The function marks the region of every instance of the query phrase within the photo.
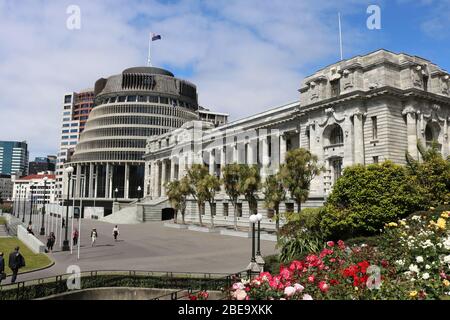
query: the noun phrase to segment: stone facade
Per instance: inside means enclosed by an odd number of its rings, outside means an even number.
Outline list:
[[[357,164],[368,164],[380,162],[388,159],[404,165],[406,151],[418,159],[417,142],[427,145],[436,140],[444,157],[450,155],[450,142],[448,136],[450,116],[449,74],[428,60],[405,54],[396,54],[382,49],[364,56],[359,56],[328,66],[305,78],[301,84],[299,101],[215,128],[209,123],[198,121],[186,122],[182,127],[159,136],[148,138],[145,157],[144,205],[151,206],[166,201],[164,183],[182,177],[192,163],[203,163],[208,166],[211,174],[221,175],[222,165],[234,162],[238,163],[259,164],[262,179],[276,172],[283,161],[288,150],[300,147],[308,149],[324,164],[326,171],[312,182],[309,199],[305,206],[321,206],[345,167]],[[233,224],[233,207],[222,190],[217,197],[216,223]],[[238,210],[240,224],[248,225],[248,205],[242,200]],[[198,213],[195,203],[190,201],[187,212],[186,221],[198,221]],[[264,224],[273,225],[271,211],[264,208],[261,200],[259,211],[266,217]],[[282,206],[281,211],[295,209],[293,201],[289,200]],[[209,209],[206,205],[205,221],[209,220]]]

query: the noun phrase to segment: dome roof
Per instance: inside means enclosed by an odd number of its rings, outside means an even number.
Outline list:
[[[144,74],[163,75],[174,77],[173,73],[164,69],[159,68],[155,67],[134,67],[126,69],[121,73],[125,74],[136,73]]]

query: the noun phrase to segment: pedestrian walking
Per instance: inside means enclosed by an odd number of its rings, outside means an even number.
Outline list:
[[[31,223],[29,223],[27,228],[27,232],[30,234],[34,235],[33,228]]]
[[[117,224],[113,229],[113,236],[115,241],[117,241],[118,236],[119,234],[119,230]]]
[[[76,227],[73,233],[73,246],[77,246],[78,242],[79,234],[78,229],[77,231]]]
[[[51,232],[48,238],[47,239],[47,248],[48,252],[52,252],[54,245],[56,241],[56,237],[54,233],[55,232]]]
[[[0,252],[0,285],[2,281],[2,280],[6,279],[5,266],[4,256],[3,252]]]
[[[17,246],[14,251],[15,252],[10,253],[9,258],[9,268],[12,270],[13,274],[11,279],[11,283],[15,283],[20,268],[25,267],[25,260],[19,251],[21,249]]]
[[[91,242],[92,248],[95,244],[96,240],[98,236],[97,232],[95,228],[93,228],[91,232]]]
[[[62,228],[65,228],[65,220],[66,219],[62,218]]]

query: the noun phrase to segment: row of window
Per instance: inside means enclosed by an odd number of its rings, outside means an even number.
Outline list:
[[[110,117],[106,118],[94,119],[87,123],[86,129],[100,126],[117,125],[151,125],[173,127],[180,127],[185,121],[184,119],[168,118],[164,117],[146,116],[118,116],[114,117]]]
[[[78,123],[74,123],[68,124],[69,123],[64,123],[63,126],[64,128],[69,127],[78,127]]]
[[[181,109],[164,106],[158,105],[114,105],[112,106],[108,106],[95,109],[91,112],[91,118],[103,115],[116,114],[133,113],[156,114],[164,115],[168,116],[179,117],[189,119],[194,119],[197,117],[193,113]]]
[[[160,128],[152,128],[130,127],[116,127],[114,128],[102,128],[90,131],[85,132],[82,137],[85,139],[101,137],[124,136],[138,136],[147,137],[156,135],[160,134]]]
[[[143,161],[142,156],[143,158],[144,152],[132,151],[129,152],[125,151],[106,151],[102,152],[91,152],[83,154],[78,154],[73,157],[73,161],[122,161],[126,160],[131,161]]]
[[[124,96],[126,95],[122,95],[98,100],[98,105],[113,103],[137,102],[146,103],[157,103],[175,106],[183,107],[189,109],[196,110],[197,108],[196,106],[187,102],[180,100],[161,96],[147,95],[132,95]]]
[[[71,141],[73,142],[68,143],[70,142],[61,142],[61,146],[74,145],[78,144],[77,143],[77,141]]]
[[[113,140],[108,140],[92,141],[80,143],[77,147],[77,151],[84,150],[96,149],[111,148],[137,148],[144,149],[146,145],[146,139],[126,139],[128,140],[120,139],[111,139]]]
[[[78,131],[78,129],[69,129],[71,130],[67,129],[63,129],[65,130],[62,130],[62,134],[71,133],[77,133]]]

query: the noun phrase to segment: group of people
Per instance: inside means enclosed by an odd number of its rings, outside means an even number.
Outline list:
[[[20,248],[16,247],[14,251],[9,255],[9,260],[8,265],[12,272],[11,283],[15,283],[18,275],[19,269],[25,267],[25,260],[21,253],[19,252]],[[3,252],[0,252],[0,285],[2,280],[6,279],[5,266],[5,261]],[[48,237],[46,246],[48,252],[52,252],[56,239],[54,232],[51,232]],[[97,228],[93,228],[90,235],[91,239],[91,246],[94,247],[98,236]],[[78,245],[79,233],[77,229],[75,229],[72,235],[73,246]],[[112,232],[113,237],[115,241],[118,241],[119,229],[116,224]],[[31,229],[30,233],[32,233],[32,228],[29,224],[29,229]]]
[[[19,252],[20,248],[17,246],[14,250],[11,254],[10,252],[8,265],[12,272],[11,283],[15,283],[20,268],[26,267],[25,266],[25,260],[21,253]],[[3,252],[0,252],[0,285],[2,281],[2,280],[6,279],[5,267],[5,263],[4,256]]]
[[[51,232],[47,239],[47,251],[52,253],[54,245],[56,241],[56,237],[54,233],[55,232]],[[94,247],[97,239],[98,237],[98,233],[96,229],[97,228],[93,228],[91,232],[90,239],[91,237],[91,246]],[[72,235],[72,240],[73,246],[77,246],[78,245],[79,235],[79,231],[75,228]],[[118,239],[119,233],[119,229],[117,225],[114,228],[112,233],[115,241],[119,240]]]

